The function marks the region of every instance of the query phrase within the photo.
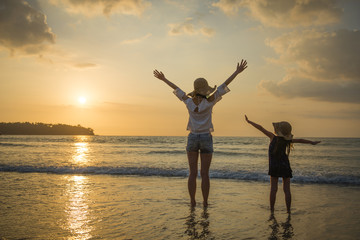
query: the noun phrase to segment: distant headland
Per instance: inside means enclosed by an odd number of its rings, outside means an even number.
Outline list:
[[[0,122],[0,134],[9,135],[94,135],[94,130],[90,128],[86,128],[79,125],[75,126],[68,125],[64,124],[52,124],[40,123],[20,122],[16,122],[10,123]]]

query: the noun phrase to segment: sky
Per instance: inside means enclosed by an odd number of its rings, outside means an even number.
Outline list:
[[[229,85],[230,90],[213,109],[214,136],[262,136],[259,132],[244,121],[245,114],[253,121],[272,131],[272,122],[288,121],[292,124],[294,137],[360,137],[360,1],[356,0],[202,0],[182,0],[0,0],[0,122],[28,122],[61,123],[94,128],[96,135],[183,136],[187,134],[186,128],[188,115],[185,105],[173,94],[171,88],[153,76],[153,69],[161,70],[167,78],[186,92],[193,91],[193,81],[200,76],[206,78],[211,86],[222,84],[235,70],[237,63],[246,58],[249,67]]]

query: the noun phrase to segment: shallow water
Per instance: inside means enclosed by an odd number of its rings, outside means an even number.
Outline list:
[[[197,195],[198,205],[193,211],[189,206],[186,185],[186,178],[182,178],[94,175],[79,175],[28,173],[4,173],[0,174],[1,183],[0,188],[0,237],[7,239],[176,239],[340,239],[356,239],[359,234],[360,187],[354,186],[347,187],[313,184],[307,185],[293,184],[293,210],[290,216],[286,212],[283,194],[279,190],[274,217],[270,215],[268,204],[269,183],[246,181],[213,179],[212,183],[209,207],[204,210],[201,206],[200,188]]]

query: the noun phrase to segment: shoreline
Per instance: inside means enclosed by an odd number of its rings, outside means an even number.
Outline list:
[[[274,213],[270,212],[268,197],[270,189],[269,182],[237,181],[230,179],[212,179],[209,200],[209,208],[203,209],[199,179],[197,183],[197,206],[191,210],[187,189],[187,179],[181,177],[129,176],[109,175],[53,174],[0,172],[0,178],[2,183],[0,187],[1,215],[0,228],[5,230],[0,237],[7,238],[51,238],[55,236],[59,238],[71,238],[82,237],[86,239],[94,238],[115,239],[195,239],[201,235],[206,239],[240,239],[249,238],[262,239],[272,237],[280,239],[355,239],[359,234],[360,187],[352,186],[348,187],[320,184],[292,184],[292,212],[289,216],[286,212],[284,196],[280,183]]]

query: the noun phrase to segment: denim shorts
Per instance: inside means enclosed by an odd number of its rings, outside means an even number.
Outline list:
[[[213,153],[213,141],[211,133],[190,133],[188,136],[187,145],[186,150],[189,152],[198,152],[200,149],[200,153]]]

